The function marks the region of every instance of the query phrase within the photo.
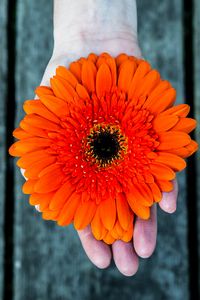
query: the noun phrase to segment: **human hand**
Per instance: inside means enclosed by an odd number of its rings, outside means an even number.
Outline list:
[[[86,253],[89,258],[97,267],[102,268],[106,268],[110,263],[113,254],[114,261],[117,267],[122,274],[129,276],[135,274],[138,268],[139,262],[138,257],[146,258],[150,256],[153,252],[156,244],[157,228],[157,207],[155,203],[151,209],[151,216],[149,220],[143,220],[137,217],[134,227],[133,241],[127,243],[119,240],[114,242],[112,246],[109,246],[102,241],[96,240],[92,234],[90,226],[82,230],[78,230],[79,236]],[[162,209],[167,212],[171,213],[175,211],[176,207],[176,201],[178,189],[176,180],[174,182],[174,190],[169,193],[163,193],[163,197],[159,204]],[[50,61],[48,66],[45,72],[41,85],[48,85],[48,80],[53,74],[48,70],[55,70],[58,65],[64,65],[66,65],[65,61],[57,63],[55,58],[54,60]]]
[[[55,30],[54,32],[55,42],[53,55],[46,69],[42,80],[41,85],[49,85],[49,80],[54,74],[56,67],[60,65],[68,66],[69,62],[93,52],[98,54],[102,52],[108,52],[114,55],[125,52],[140,58],[141,54],[137,41],[137,31],[136,25],[124,24],[123,22],[118,25],[118,30],[114,31],[112,24],[107,20],[106,28],[102,29],[103,24],[103,20],[99,18],[91,20],[91,24],[85,23],[81,14],[81,3],[75,4],[80,15],[79,24],[75,23],[70,24],[68,31],[68,39],[64,38],[66,31],[63,25],[62,16],[65,17],[59,10],[64,10],[67,1],[62,4],[63,1],[58,1],[55,6]],[[99,268],[106,268],[110,263],[112,255],[116,265],[120,272],[127,276],[131,276],[137,272],[139,261],[138,257],[148,258],[153,252],[156,244],[157,226],[157,209],[156,204],[151,207],[151,216],[149,220],[144,220],[136,218],[134,229],[133,242],[126,243],[121,241],[115,241],[111,247],[101,241],[97,241],[92,235],[90,227],[77,231],[86,253],[91,261]],[[163,198],[159,204],[162,209],[169,213],[175,211],[177,194],[178,190],[176,181],[174,181],[174,189],[172,192],[163,194]],[[101,16],[100,9],[104,4],[92,4],[95,5],[101,5],[97,11]],[[115,14],[121,9],[119,7],[115,9]],[[83,28],[80,32],[80,19]],[[125,1],[127,5],[131,1]],[[133,20],[136,20],[136,16],[133,16]],[[83,6],[86,16],[87,12]],[[93,23],[95,28],[91,27]],[[135,1],[132,1],[132,6]]]

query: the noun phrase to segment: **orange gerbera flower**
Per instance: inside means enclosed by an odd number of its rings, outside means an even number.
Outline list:
[[[133,224],[134,215],[147,220],[150,215],[150,208],[154,202],[160,202],[162,192],[170,192],[173,188],[172,180],[176,177],[175,172],[180,171],[186,167],[185,159],[197,150],[197,143],[191,139],[188,133],[196,127],[196,120],[186,117],[189,111],[189,105],[181,104],[173,107],[176,94],[175,90],[168,81],[161,79],[159,74],[156,70],[152,70],[150,65],[147,61],[125,54],[121,54],[115,58],[105,52],[98,56],[92,53],[86,58],[82,58],[70,64],[68,69],[60,65],[56,70],[56,74],[50,81],[51,87],[39,86],[36,90],[39,100],[25,100],[24,107],[26,115],[12,134],[19,140],[10,147],[9,151],[11,155],[20,157],[16,164],[21,168],[25,169],[25,175],[27,179],[23,186],[23,192],[30,195],[30,205],[39,205],[43,218],[57,221],[58,225],[67,225],[73,222],[76,229],[82,229],[90,224],[95,238],[110,244],[119,239],[129,242],[133,235]]]

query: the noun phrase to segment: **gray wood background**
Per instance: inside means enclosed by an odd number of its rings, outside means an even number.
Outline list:
[[[195,58],[194,71],[194,81],[195,87],[194,91],[195,107],[195,117],[197,120],[199,125],[200,123],[200,61],[199,57],[200,53],[200,1],[196,0],[195,5],[195,10],[193,26],[194,26],[194,54]],[[200,182],[200,155],[198,151],[197,156],[197,195],[198,199],[197,206],[198,213],[200,213]],[[198,243],[199,247],[198,256],[198,269],[200,272],[200,218],[199,216],[197,225],[198,225],[197,229],[198,235]],[[198,141],[199,144],[200,142],[200,131],[199,126],[195,132],[195,136]],[[199,282],[198,280],[199,290],[200,288],[200,275],[199,277]]]
[[[6,62],[7,58],[6,29],[6,8],[7,10],[6,2],[3,0],[0,6],[0,100],[0,140],[0,189],[1,193],[0,200],[0,300],[2,297],[3,285],[4,253],[4,232],[3,228],[4,224],[4,213],[5,191],[4,185],[5,181],[5,166],[6,168],[5,159],[5,130],[6,130],[5,125],[5,118],[4,120],[5,112],[5,106],[6,92],[7,86],[6,81],[7,67]]]
[[[13,223],[10,231],[5,228],[6,220],[9,216],[4,215],[5,198],[9,201],[5,196],[6,151],[5,131],[6,133],[4,113],[6,109],[13,110],[7,99],[9,84],[8,55],[13,52],[7,48],[9,38],[8,25],[10,21],[7,16],[8,5],[12,5],[16,18],[14,23],[16,44],[14,73],[15,85],[15,126],[23,116],[22,106],[23,100],[33,98],[33,89],[40,84],[41,78],[52,52],[53,43],[52,28],[52,1],[46,0],[35,1],[27,0],[16,0],[14,5],[12,0],[1,0],[0,5],[0,135],[0,187],[1,191],[0,210],[0,299],[5,300],[86,300],[119,299],[140,300],[182,300],[197,299],[194,292],[191,288],[198,289],[197,284],[191,281],[191,261],[192,249],[197,247],[197,244],[189,245],[190,238],[187,229],[190,225],[187,212],[188,201],[198,201],[191,198],[187,195],[187,184],[185,171],[178,175],[180,190],[176,214],[169,215],[158,209],[158,235],[156,251],[150,259],[140,259],[139,271],[134,277],[128,278],[121,275],[113,264],[107,270],[99,270],[89,262],[81,247],[79,239],[72,227],[62,228],[49,221],[43,221],[40,215],[28,202],[28,197],[22,194],[21,187],[24,181],[18,169],[14,167],[14,198]],[[164,78],[170,80],[177,91],[177,103],[185,102],[185,91],[184,87],[186,75],[184,61],[184,45],[183,38],[186,25],[183,21],[184,7],[184,1],[180,0],[138,0],[139,39],[144,57],[152,63],[153,67],[158,68]],[[200,5],[198,0],[194,2],[193,42],[195,59],[194,72],[194,113],[196,118],[200,120],[200,67],[199,63],[200,45],[199,31],[200,25]],[[10,246],[13,252],[10,282],[4,277],[7,266],[4,261],[5,257],[5,242],[9,237],[6,232],[11,232],[13,242]],[[199,157],[196,156],[198,179],[198,187],[200,184],[200,170]],[[196,131],[196,137],[200,142],[199,127]],[[200,242],[200,234],[197,235]]]

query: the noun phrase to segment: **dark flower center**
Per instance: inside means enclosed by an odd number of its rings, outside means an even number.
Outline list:
[[[110,132],[104,131],[106,132],[101,132],[93,138],[93,142],[92,140],[91,145],[93,148],[93,152],[96,157],[100,160],[107,161],[111,159],[116,157],[119,151],[120,147],[117,135],[116,134],[116,133],[111,134]]]
[[[116,164],[121,159],[122,159],[127,150],[127,140],[121,132],[118,126],[96,124],[91,130],[89,135],[87,137],[87,141],[85,151],[88,162],[95,163],[100,167],[106,167],[114,162],[114,160]]]

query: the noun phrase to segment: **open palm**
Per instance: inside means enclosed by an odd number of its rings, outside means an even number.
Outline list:
[[[157,233],[157,204],[154,204],[151,208],[151,212],[150,219],[144,220],[137,218],[136,219],[134,227],[133,240],[127,243],[120,240],[116,241],[110,246],[101,241],[96,240],[93,235],[89,226],[82,230],[78,230],[78,234],[80,238],[83,247],[89,259],[99,268],[105,268],[109,266],[112,256],[117,267],[121,273],[127,276],[134,275],[137,271],[139,264],[139,257],[146,258],[151,256],[155,248]],[[176,209],[176,205],[178,190],[177,182],[174,180],[174,190],[168,193],[163,193],[162,199],[159,203],[159,205],[164,212],[173,213]],[[41,85],[49,85],[49,80],[54,74],[56,67],[60,65],[67,66],[70,59],[67,55],[51,59],[46,69],[42,80]],[[140,54],[138,49],[136,49],[136,53]],[[35,208],[39,210],[39,206]]]

